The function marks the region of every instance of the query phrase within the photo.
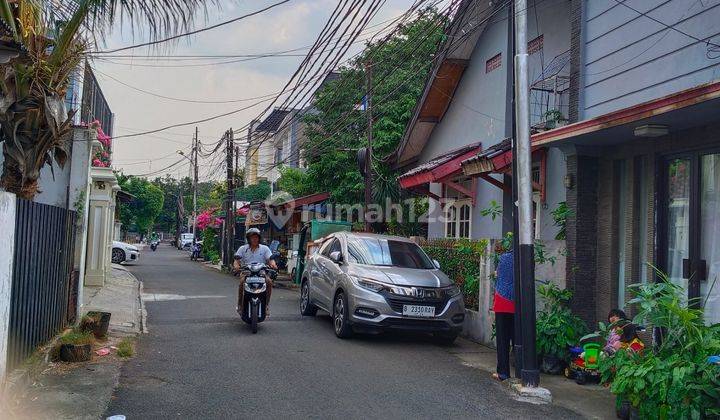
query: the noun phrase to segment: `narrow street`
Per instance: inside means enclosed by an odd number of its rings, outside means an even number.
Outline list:
[[[123,366],[120,382],[106,415],[123,414],[129,419],[152,418],[518,418],[577,418],[577,414],[552,406],[537,406],[516,402],[483,371],[464,366],[447,348],[440,347],[423,337],[406,336],[358,337],[346,341],[335,338],[328,315],[302,319],[298,312],[298,293],[293,290],[278,289],[274,292],[270,319],[262,324],[256,336],[234,314],[235,279],[189,261],[185,253],[163,244],[156,252],[145,252],[137,266],[127,266],[144,283],[149,333],[140,337],[136,356]]]

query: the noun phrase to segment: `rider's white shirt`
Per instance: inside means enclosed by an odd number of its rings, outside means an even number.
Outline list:
[[[264,264],[271,258],[272,254],[271,250],[266,245],[260,244],[254,251],[250,249],[250,246],[246,244],[239,247],[235,255],[235,256],[240,258],[242,265],[249,265],[253,263],[259,263]]]

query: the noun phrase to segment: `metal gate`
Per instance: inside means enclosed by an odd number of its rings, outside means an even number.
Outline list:
[[[69,302],[77,297],[77,281],[72,281],[74,253],[76,213],[67,209],[25,200],[17,198],[15,247],[10,312],[8,352],[8,371],[17,366],[39,346],[45,343],[66,326],[75,314],[69,314],[68,308],[76,307],[77,302]]]

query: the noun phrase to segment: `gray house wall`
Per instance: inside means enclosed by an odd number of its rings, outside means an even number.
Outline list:
[[[716,80],[720,77],[720,58],[708,58],[708,47],[705,42],[700,42],[641,15],[614,0],[585,0],[584,8],[582,85],[583,97],[579,112],[580,119],[587,119]],[[626,4],[651,17],[700,39],[709,39],[720,44],[720,0],[691,1],[687,0],[626,0]]]
[[[508,103],[512,94],[508,85],[508,70],[512,63],[508,43],[507,11],[496,14],[479,39],[445,116],[435,128],[419,158],[419,163],[426,162],[451,150],[479,141],[484,149],[493,146],[508,136],[506,124]],[[543,65],[547,65],[552,59],[570,48],[569,0],[558,2],[540,2],[536,11],[533,6],[528,10],[529,40],[542,34],[544,39],[542,54],[536,53],[531,56],[530,76],[532,81],[541,74]],[[558,203],[565,200],[565,191],[562,181],[566,172],[565,155],[557,149],[550,149],[548,156],[546,201],[541,210],[540,235],[543,239],[553,239],[557,229],[553,224],[549,212],[556,208]],[[493,200],[503,206],[503,195],[502,190],[480,179],[477,184],[477,198],[472,217],[472,238],[499,238],[502,234],[502,220],[483,217],[480,213]],[[428,227],[428,236],[432,238],[445,236],[444,225],[440,219],[441,209],[437,205],[432,207]],[[502,52],[502,66],[486,74],[486,61]],[[442,194],[441,184],[430,184],[430,191],[438,195]],[[569,63],[562,72],[569,75]],[[501,175],[495,178],[502,181]]]

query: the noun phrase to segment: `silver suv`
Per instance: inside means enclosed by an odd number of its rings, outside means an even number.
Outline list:
[[[465,315],[462,294],[456,285],[441,271],[438,263],[430,258],[417,244],[405,238],[364,233],[339,232],[329,236],[314,255],[308,257],[301,285],[301,313],[305,316],[314,316],[319,308],[331,314],[336,335],[341,338],[350,337],[354,331],[373,333],[395,329],[430,332],[440,341],[447,344],[452,343],[461,331]]]

